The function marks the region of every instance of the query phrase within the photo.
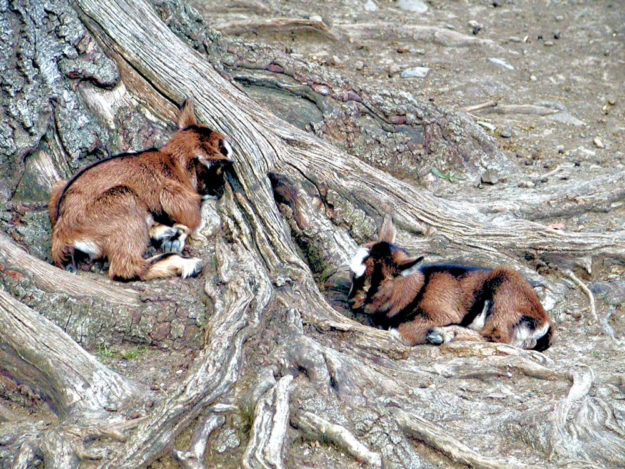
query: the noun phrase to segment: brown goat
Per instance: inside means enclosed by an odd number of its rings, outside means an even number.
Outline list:
[[[553,326],[533,289],[520,273],[507,267],[488,268],[453,265],[430,265],[416,267],[423,257],[410,257],[406,251],[393,244],[395,232],[391,219],[387,215],[378,235],[378,240],[367,244],[358,250],[350,265],[353,274],[352,285],[348,297],[348,302],[353,310],[370,315],[375,325],[397,331],[402,340],[411,345],[431,343],[436,345],[453,340],[484,340],[511,344],[524,348],[542,351],[550,347],[553,334]]]
[[[147,259],[143,258],[150,237],[163,244],[165,248],[180,252],[184,246],[184,238],[197,228],[201,221],[200,206],[202,197],[222,195],[224,183],[224,168],[230,165],[231,148],[224,136],[196,123],[192,101],[186,100],[181,109],[178,119],[178,130],[162,148],[118,155],[97,162],[82,169],[68,181],[59,181],[52,188],[48,203],[52,232],[52,260],[59,266],[65,265],[77,251],[94,258],[109,258],[109,278],[126,280],[137,278],[145,280],[180,275],[184,277],[196,275],[201,271],[201,261],[197,258],[186,258],[171,252]],[[154,220],[174,225],[173,227],[162,225]]]

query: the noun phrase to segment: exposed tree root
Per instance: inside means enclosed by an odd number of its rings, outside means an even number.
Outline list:
[[[483,469],[538,469],[539,466],[535,466],[512,463],[508,460],[486,457],[482,456],[456,439],[450,436],[449,433],[439,426],[432,423],[414,414],[400,410],[396,410],[395,415],[401,428],[410,436],[423,442],[446,455],[455,462],[462,463],[474,468]]]
[[[260,397],[256,405],[254,415],[254,422],[250,438],[243,460],[243,467],[247,469],[258,468],[284,468],[282,453],[289,419],[289,397],[293,376],[285,375]]]
[[[381,455],[368,449],[367,446],[362,443],[346,428],[340,425],[336,425],[310,412],[302,411],[294,413],[291,417],[291,424],[300,429],[308,438],[312,438],[323,441],[330,441],[346,452],[360,462],[364,462],[373,467],[379,468],[383,467]]]
[[[174,450],[174,456],[183,469],[206,469],[203,460],[208,438],[215,429],[223,425],[225,419],[223,416],[213,414],[204,419],[202,423],[198,426],[193,434],[189,450],[185,451],[178,450]]]
[[[217,24],[213,27],[225,34],[232,34],[236,35],[250,32],[277,31],[287,32],[300,30],[317,32],[333,40],[339,40],[336,36],[323,21],[297,18],[275,18],[267,20],[257,20],[242,22]]]
[[[577,286],[582,290],[589,300],[589,306],[591,315],[593,320],[595,324],[600,322],[596,310],[594,295],[586,285],[571,271],[565,270],[564,272],[570,279],[574,281]]]
[[[135,306],[140,304],[138,293],[131,289],[110,281],[102,277],[92,278],[82,275],[75,275],[53,266],[32,256],[9,240],[7,236],[0,233],[0,265],[13,270],[31,275],[37,285],[46,290],[53,291],[60,291],[76,297],[95,297],[112,304]]]

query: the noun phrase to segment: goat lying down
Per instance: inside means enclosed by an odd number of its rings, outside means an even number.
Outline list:
[[[178,254],[183,251],[185,238],[201,224],[200,205],[203,197],[219,197],[223,191],[225,167],[232,165],[231,148],[224,136],[203,126],[197,125],[192,102],[186,99],[178,118],[178,130],[162,148],[118,155],[101,160],[80,170],[69,181],[59,181],[52,188],[48,203],[52,232],[51,248],[53,261],[60,267],[71,261],[75,269],[75,254],[81,253],[92,258],[109,258],[109,278],[125,280],[137,278],[144,280],[179,275],[185,277],[197,275],[201,270],[201,260],[197,258],[185,258]],[[150,237],[167,250],[174,251],[144,259]],[[162,221],[172,226],[163,225],[154,220]]]
[[[505,267],[486,268],[454,265],[432,265],[418,266],[423,257],[410,257],[404,249],[394,245],[395,231],[391,218],[387,216],[380,229],[377,241],[371,242],[358,250],[350,265],[353,274],[351,289],[348,296],[348,303],[354,311],[370,315],[375,325],[395,331],[405,343],[412,345],[428,343],[439,344],[453,340],[483,340],[512,344],[523,348],[543,351],[551,345],[553,334],[553,325],[530,284],[515,270]]]

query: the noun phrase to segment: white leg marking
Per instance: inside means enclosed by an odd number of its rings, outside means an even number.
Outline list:
[[[78,250],[88,255],[92,259],[100,256],[101,252],[99,246],[94,242],[90,240],[82,240],[74,242],[74,249]]]
[[[491,300],[486,300],[482,311],[472,322],[467,328],[477,331],[481,331],[483,329],[487,315],[491,305]]]
[[[178,232],[175,228],[164,225],[156,224],[150,228],[149,233],[150,238],[159,241],[172,238],[176,236]]]
[[[360,277],[365,274],[366,266],[364,265],[364,261],[369,255],[369,250],[365,248],[359,248],[358,250],[352,259],[350,263],[350,270],[354,273],[356,277]]]

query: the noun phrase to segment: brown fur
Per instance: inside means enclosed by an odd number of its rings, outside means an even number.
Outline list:
[[[355,259],[357,274],[363,269],[364,273],[354,276],[349,298],[352,309],[371,315],[374,323],[383,327],[396,328],[403,340],[410,344],[439,343],[447,339],[440,326],[459,325],[478,329],[479,336],[488,341],[517,344],[527,348],[546,349],[551,344],[553,326],[533,289],[519,272],[502,266],[491,269],[459,266],[424,266],[415,271],[411,270],[421,258],[412,258],[402,249],[392,244],[394,233],[385,221],[380,231],[378,241],[367,244],[361,255],[367,257]],[[467,330],[466,336],[476,335]]]
[[[161,149],[121,155],[105,160],[82,170],[67,183],[60,181],[53,186],[49,199],[49,213],[52,226],[52,258],[59,267],[65,264],[73,255],[77,243],[88,246],[87,253],[94,257],[109,258],[109,277],[122,279],[143,278],[154,278],[154,272],[162,272],[164,277],[171,275],[172,269],[161,269],[155,265],[161,262],[172,263],[172,259],[156,259],[152,262],[143,258],[147,245],[152,218],[163,219],[194,229],[200,224],[201,192],[218,194],[223,184],[223,163],[232,163],[228,158],[227,144],[223,135],[196,124],[191,100],[186,100],[178,120],[179,129]],[[206,181],[212,177],[215,183]]]

